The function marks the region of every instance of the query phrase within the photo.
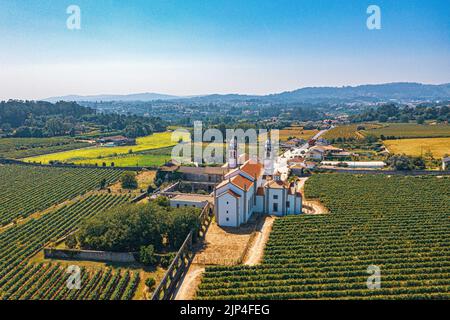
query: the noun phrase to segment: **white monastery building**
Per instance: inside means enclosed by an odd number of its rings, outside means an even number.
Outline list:
[[[251,159],[238,166],[237,142],[234,138],[230,144],[229,158],[228,165],[230,171],[224,175],[224,180],[214,188],[214,199],[216,218],[218,225],[225,227],[238,227],[242,224],[247,222],[255,213],[281,216],[302,213],[302,196],[298,189],[297,182],[292,182],[282,181],[280,173],[273,162],[272,148],[270,138],[265,145],[265,154],[263,163],[257,160]]]

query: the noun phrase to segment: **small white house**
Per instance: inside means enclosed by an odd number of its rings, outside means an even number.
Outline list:
[[[442,160],[442,170],[445,171],[450,169],[450,156],[446,157],[445,156]]]
[[[188,207],[203,208],[209,203],[207,202],[213,203],[214,200],[212,196],[208,195],[186,194],[179,194],[170,199],[170,203],[171,207],[174,207],[178,208],[183,207]]]

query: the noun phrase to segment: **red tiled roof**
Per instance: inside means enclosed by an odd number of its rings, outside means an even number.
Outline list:
[[[253,184],[254,183],[250,180],[240,175],[234,176],[236,177],[231,178],[231,183],[237,187],[243,190],[245,189],[248,190]]]
[[[249,161],[248,161],[240,168],[241,170],[253,178],[255,177],[258,178],[262,175],[263,171],[263,165],[260,163],[252,163]]]
[[[222,181],[216,188],[220,188],[230,183],[242,190],[247,189],[247,190],[255,183],[250,180],[240,175],[236,175],[230,179]]]
[[[226,194],[229,194],[236,198],[240,198],[241,196],[235,192],[229,189],[227,190],[218,196],[219,197],[220,197]]]

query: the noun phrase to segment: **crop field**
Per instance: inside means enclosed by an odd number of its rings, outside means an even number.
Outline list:
[[[150,150],[137,153],[128,154],[120,155],[112,157],[107,157],[99,159],[91,159],[83,160],[80,162],[74,161],[78,164],[88,164],[100,166],[104,163],[109,167],[113,162],[115,167],[131,167],[156,166],[160,166],[164,164],[171,159],[171,155],[172,147],[164,148]]]
[[[0,139],[0,157],[11,158],[16,159],[41,155],[45,154],[58,152],[81,148],[89,146],[89,143],[79,142],[72,138],[56,137],[52,138],[4,138]]]
[[[135,153],[168,147],[176,145],[178,141],[172,141],[172,132],[164,132],[162,133],[155,133],[149,136],[137,138],[136,145],[130,146],[106,147],[98,147],[100,146],[86,148],[63,152],[43,155],[36,157],[31,157],[24,159],[24,161],[42,163],[48,163],[53,160],[63,162],[80,164],[97,162],[100,163],[104,162],[104,158],[116,158],[123,155],[128,155],[131,153]]]
[[[300,139],[308,140],[315,136],[319,131],[317,130],[305,130],[301,127],[290,127],[283,129],[279,130],[279,138],[281,142],[287,141],[290,137],[294,137]]]
[[[323,138],[328,139],[339,139],[337,138],[346,139],[354,139],[359,140],[364,138],[364,133],[366,130],[371,131],[371,129],[381,127],[377,124],[353,124],[351,125],[345,125],[336,127],[330,130],[323,135]],[[359,131],[357,130],[360,126],[365,128],[365,130],[362,130]]]
[[[314,175],[306,184],[307,197],[320,199],[331,210],[331,214],[290,216],[276,219],[261,265],[252,267],[245,266],[229,267],[208,267],[197,293],[197,299],[418,299],[450,299],[450,293],[450,179],[434,177],[409,177],[373,175],[330,175]],[[370,266],[380,269],[380,288],[368,288],[368,278],[373,274],[368,272]]]
[[[400,154],[404,154],[412,156],[423,156],[425,153],[430,152],[433,154],[434,158],[442,158],[446,154],[450,154],[450,137],[445,138],[429,138],[407,139],[385,140],[384,143],[385,145],[391,153]]]
[[[385,137],[406,138],[420,138],[443,137],[450,137],[450,125],[446,124],[435,124],[437,125],[425,124],[421,125],[412,123],[397,123],[395,124],[388,124],[382,127],[369,130],[366,132],[379,136],[384,135]]]
[[[65,168],[41,167],[17,165],[0,165],[0,175],[2,178],[0,181],[0,227],[20,218],[25,218],[34,213],[73,198],[86,192],[93,189],[98,188],[102,179],[106,179],[108,184],[117,180],[122,172],[116,170],[81,168]]]
[[[23,224],[13,226],[0,234],[0,299],[130,299],[133,295],[139,280],[139,275],[132,272],[113,272],[109,269],[95,270],[81,269],[81,290],[69,290],[66,285],[69,274],[59,264],[33,264],[29,262],[30,258],[48,244],[75,230],[82,220],[109,208],[129,201],[129,196],[101,195],[92,195],[83,200],[50,212],[37,219],[30,220]]]

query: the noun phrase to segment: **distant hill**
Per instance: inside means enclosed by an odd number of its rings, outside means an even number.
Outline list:
[[[403,83],[371,84],[367,85],[336,87],[307,87],[295,90],[275,94],[263,95],[225,94],[214,94],[190,97],[182,97],[153,93],[148,93],[124,95],[105,95],[83,96],[72,95],[68,96],[47,98],[45,101],[54,102],[63,100],[68,101],[139,101],[172,100],[187,101],[197,103],[205,103],[243,101],[277,102],[281,103],[304,102],[347,102],[356,101],[375,102],[392,100],[403,102],[421,100],[450,100],[450,84],[433,85],[425,84],[401,82]]]
[[[409,101],[416,100],[425,100],[450,99],[450,84],[434,85],[429,85],[417,83],[389,83],[387,84],[368,85],[337,87],[310,87],[288,92],[266,96],[266,98],[285,101],[302,101],[322,99],[351,100],[364,100],[368,101],[389,100]]]
[[[333,87],[307,87],[291,91],[261,96],[253,95],[231,94],[215,94],[196,97],[188,99],[192,101],[206,103],[221,102],[248,101],[273,102],[282,103],[309,102],[355,102],[359,101],[364,102],[377,102],[393,100],[401,102],[432,100],[450,100],[450,84],[435,85],[431,85],[416,83],[404,83],[393,83],[355,86]]]
[[[75,102],[86,101],[93,102],[98,101],[102,101],[106,102],[111,101],[145,101],[164,100],[179,99],[180,97],[169,95],[154,93],[138,93],[140,94],[118,95],[91,95],[87,96],[75,95],[71,95],[56,97],[51,97],[43,100],[48,102],[67,101],[77,101]]]

